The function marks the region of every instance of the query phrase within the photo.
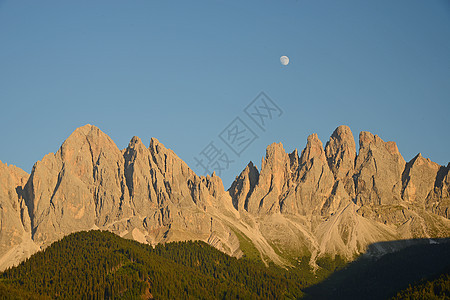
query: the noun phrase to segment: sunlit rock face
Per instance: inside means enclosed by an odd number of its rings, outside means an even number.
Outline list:
[[[313,134],[308,137],[306,146],[299,158],[297,150],[287,155],[281,144],[273,144],[268,147],[259,175],[253,164],[246,167],[244,171],[236,178],[229,191],[236,209],[242,213],[251,215],[257,218],[261,232],[271,244],[289,253],[338,254],[350,257],[356,253],[363,253],[369,244],[384,240],[438,237],[448,237],[450,233],[449,210],[449,167],[440,166],[419,155],[406,164],[394,142],[385,142],[379,137],[368,132],[361,132],[359,136],[359,150],[357,154],[354,137],[349,127],[340,125],[333,133],[324,148],[317,135]]]
[[[311,265],[320,255],[337,254],[350,259],[374,242],[423,237],[450,237],[449,204],[449,167],[440,166],[419,155],[406,164],[394,142],[385,142],[379,137],[368,132],[360,132],[358,155],[352,131],[346,126],[339,126],[324,146],[316,134],[309,135],[304,150],[287,153],[280,142],[268,145],[259,170],[251,161],[226,191],[220,178],[214,174],[205,177],[196,175],[175,153],[153,137],[147,148],[137,136],[131,139],[127,148],[120,151],[110,137],[94,126],[86,125],[77,129],[69,136],[56,153],[50,153],[35,164],[30,175],[16,167],[0,163],[0,268],[5,268],[20,261],[42,248],[72,232],[93,229],[109,230],[121,236],[150,244],[184,240],[202,240],[227,253],[239,257],[243,255],[241,242],[248,241],[261,253],[262,261],[286,265],[293,258],[311,254]]]

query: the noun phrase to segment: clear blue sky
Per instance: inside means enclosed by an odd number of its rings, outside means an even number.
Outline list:
[[[201,173],[194,158],[212,141],[235,161],[222,174],[226,188],[251,159],[259,167],[267,145],[273,142],[282,142],[286,150],[303,149],[308,135],[315,132],[324,144],[337,126],[345,124],[351,127],[357,141],[360,130],[370,131],[384,139],[395,141],[407,162],[419,152],[440,164],[446,165],[450,159],[450,1],[417,1],[213,1],[26,1],[0,0],[0,160],[20,167],[29,173],[35,162],[50,152],[55,152],[75,128],[89,123],[97,126],[114,140],[120,149],[125,148],[132,136],[137,135],[148,145],[151,137],[155,137],[174,151],[196,171]],[[238,157],[231,152],[218,136],[235,117],[240,117],[259,137]],[[245,115],[244,109],[262,90],[283,110],[283,114],[269,121],[265,133]],[[283,67],[278,59],[281,55],[289,55],[291,63]]]

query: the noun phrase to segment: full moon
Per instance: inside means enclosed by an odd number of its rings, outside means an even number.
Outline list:
[[[285,66],[289,64],[289,58],[286,56],[281,56],[280,59],[281,64]]]

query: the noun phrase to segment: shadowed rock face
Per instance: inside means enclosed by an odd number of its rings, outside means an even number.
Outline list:
[[[0,163],[0,268],[4,268],[23,259],[39,249],[72,232],[98,228],[111,231],[121,236],[152,244],[181,240],[202,240],[229,254],[239,257],[242,253],[236,233],[246,236],[254,245],[265,261],[271,260],[278,264],[287,264],[289,259],[311,254],[311,265],[319,255],[338,254],[351,258],[354,254],[363,252],[368,244],[386,240],[422,237],[446,237],[450,235],[449,167],[440,166],[419,155],[406,164],[394,142],[385,142],[379,137],[367,132],[360,133],[359,152],[357,156],[353,134],[347,126],[337,127],[324,147],[316,134],[309,135],[305,149],[299,154],[296,149],[288,155],[280,142],[268,146],[259,171],[251,161],[226,192],[220,178],[214,174],[203,177],[197,176],[175,153],[153,138],[147,148],[138,137],[133,137],[126,149],[119,150],[113,141],[95,126],[87,125],[75,130],[55,154],[51,153],[35,164],[30,175],[15,167]]]
[[[26,232],[30,233],[30,219],[28,214],[28,210],[21,196],[21,191],[29,175],[19,168],[12,165],[8,166],[0,161],[0,243],[0,255],[4,255],[7,251],[9,249],[21,243],[24,235]]]
[[[436,181],[435,181],[433,190],[428,194],[426,201],[426,208],[436,214],[440,215],[449,219],[450,217],[450,163],[445,167],[440,167],[438,172],[436,176]]]
[[[259,172],[257,168],[256,168],[251,161],[242,172],[235,180],[228,191],[233,200],[233,206],[238,210],[248,210],[248,200],[258,181],[259,177]]]
[[[31,222],[29,214],[29,210],[23,197],[23,188],[29,176],[26,172],[12,165],[3,164],[0,160],[0,270],[10,267],[24,259],[40,249],[31,239]]]
[[[248,198],[247,206],[247,211],[253,214],[265,214],[270,212],[279,211],[279,197],[286,187],[285,186],[291,174],[290,167],[290,160],[281,143],[275,143],[268,146],[266,150],[266,156],[262,160],[261,171],[258,178],[258,181],[253,190]]]

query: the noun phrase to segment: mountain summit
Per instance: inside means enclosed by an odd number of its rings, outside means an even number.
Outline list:
[[[120,151],[110,137],[94,126],[86,125],[75,130],[55,153],[50,153],[34,165],[31,174],[0,162],[0,269],[16,264],[37,251],[73,232],[91,229],[103,229],[143,243],[154,244],[183,240],[202,240],[228,254],[238,257],[243,255],[243,243],[251,243],[265,262],[272,261],[280,265],[289,265],[291,260],[310,255],[312,266],[319,257],[326,255],[340,255],[349,259],[366,251],[369,244],[377,242],[418,238],[450,237],[450,166],[440,166],[419,154],[409,162],[405,162],[394,142],[385,142],[379,137],[368,132],[360,132],[358,155],[352,131],[346,126],[337,127],[324,147],[316,134],[309,135],[305,149],[299,155],[297,149],[288,154],[280,142],[268,146],[259,171],[252,161],[234,181],[229,190],[225,191],[221,180],[217,175],[198,176],[171,150],[153,137],[147,148],[137,136],[131,139],[127,148]],[[391,250],[380,247],[379,253]]]

